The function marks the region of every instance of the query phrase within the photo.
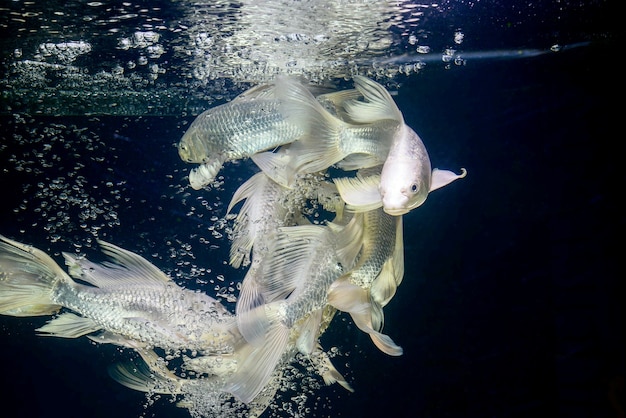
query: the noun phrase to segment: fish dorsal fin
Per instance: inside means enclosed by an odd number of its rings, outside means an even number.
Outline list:
[[[101,264],[94,263],[84,259],[78,259],[71,255],[66,253],[63,254],[74,276],[88,283],[101,288],[110,287],[129,286],[164,285],[172,280],[156,267],[139,255],[106,242],[97,240],[104,254],[110,257],[111,261],[106,261]]]
[[[231,103],[236,102],[241,102],[254,100],[265,99],[275,99],[274,84],[262,84],[260,85],[256,85],[252,87],[240,94],[231,101]]]
[[[346,203],[346,209],[357,212],[364,212],[382,207],[382,199],[379,191],[380,179],[380,175],[374,175],[365,177],[346,177],[333,179],[342,198]]]
[[[451,171],[447,170],[441,170],[436,168],[432,170],[430,190],[431,191],[438,189],[447,185],[459,178],[463,178],[467,175],[467,171],[465,168],[461,168],[461,174],[457,174]]]
[[[362,99],[363,97],[360,91],[356,89],[349,89],[328,93],[327,93],[316,96],[316,98],[321,105],[333,115],[346,122],[351,123],[357,123],[351,120],[344,108],[344,104],[349,101]]]
[[[355,87],[363,96],[366,101],[350,100],[345,102],[344,107],[350,120],[360,123],[371,123],[380,120],[385,120],[389,119],[398,121],[400,123],[404,123],[403,116],[390,94],[382,85],[364,76],[355,75],[353,78]]]

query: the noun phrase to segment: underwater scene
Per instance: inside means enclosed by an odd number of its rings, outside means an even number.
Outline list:
[[[255,0],[14,2],[0,3],[0,325],[1,397],[17,416],[200,418],[229,417],[555,417],[624,418],[625,331],[620,242],[626,218],[618,202],[625,179],[621,151],[621,30],[616,3],[606,0],[475,1]]]

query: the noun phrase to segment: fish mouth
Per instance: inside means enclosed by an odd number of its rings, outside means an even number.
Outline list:
[[[408,208],[395,208],[383,207],[383,211],[388,214],[392,216],[400,216],[405,214],[409,212],[411,210]]]

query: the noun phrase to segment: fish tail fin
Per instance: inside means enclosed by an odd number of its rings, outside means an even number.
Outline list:
[[[297,173],[312,173],[322,171],[346,157],[341,148],[341,133],[347,124],[331,114],[324,108],[305,86],[292,78],[282,77],[276,83],[276,95],[282,102],[281,111],[290,122],[302,128],[305,133],[303,137],[291,144],[288,152],[291,156],[292,160],[291,164]]]
[[[330,288],[328,294],[328,303],[338,309],[350,314],[356,326],[361,330],[369,334],[374,344],[378,348],[383,352],[392,356],[400,356],[403,352],[402,348],[396,344],[391,338],[375,329],[382,327],[382,319],[380,310],[371,299],[369,292],[359,286],[350,283],[348,277],[344,276],[333,283]]]
[[[338,383],[343,387],[350,392],[354,392],[354,390],[339,371],[336,368],[331,361],[328,355],[318,344],[316,350],[311,357],[315,366],[322,377],[326,385],[330,385],[334,383]]]
[[[31,246],[17,242],[0,235],[0,314],[22,317],[29,316],[49,315],[57,312],[62,306],[52,300],[53,291],[59,282],[73,283],[70,278],[53,259],[42,251]]]
[[[275,302],[259,307],[257,311],[263,310],[263,319],[268,321],[268,328],[263,343],[249,354],[241,364],[233,375],[228,379],[224,390],[228,392],[246,404],[251,403],[269,382],[287,347],[291,330],[280,321],[280,302]]]

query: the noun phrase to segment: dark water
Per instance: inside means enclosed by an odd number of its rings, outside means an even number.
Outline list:
[[[339,315],[322,339],[323,347],[337,346],[345,354],[334,361],[356,390],[352,395],[335,385],[310,394],[310,416],[377,417],[534,417],[538,416],[618,418],[624,416],[624,295],[620,285],[624,277],[621,244],[626,219],[618,200],[624,187],[620,95],[623,84],[612,41],[595,40],[586,47],[519,60],[478,60],[444,71],[423,71],[406,79],[395,98],[407,121],[423,138],[434,166],[448,169],[467,168],[469,176],[431,194],[424,205],[405,216],[405,279],[385,311],[385,332],[404,348],[404,355],[395,359],[378,352],[367,336],[355,328],[347,315]],[[236,186],[253,170],[247,163],[226,167],[224,190],[196,192],[181,189],[188,166],[180,161],[173,146],[192,118],[160,117],[53,117],[3,115],[1,121],[2,192],[0,233],[56,253],[86,242],[94,225],[107,240],[148,257],[161,269],[181,276],[188,272],[169,251],[191,242],[196,265],[212,266],[212,274],[225,274],[227,283],[241,275],[224,265],[226,242],[214,237],[215,249],[201,243],[202,236],[210,236],[210,213],[220,214]],[[145,395],[120,386],[107,376],[107,365],[128,355],[125,351],[80,340],[37,337],[33,331],[47,319],[0,317],[3,402],[18,409],[12,416],[121,417],[188,417],[187,410],[175,408],[165,397],[145,410]],[[80,205],[71,203],[64,211],[71,219],[58,227],[45,228],[54,211],[32,211],[50,196],[36,197],[39,182],[47,183],[69,171],[78,172],[89,183],[80,187],[95,202],[92,206],[111,208],[112,219],[102,214],[80,226]],[[16,172],[13,155],[22,156],[41,145],[15,140],[59,123],[65,140],[52,143],[57,162],[40,173]],[[96,136],[68,140],[73,125],[86,128]],[[219,204],[207,211],[201,200]],[[71,169],[77,160],[85,165],[78,170]],[[61,238],[55,243],[49,239],[57,233]],[[15,210],[26,200],[28,208]]]

